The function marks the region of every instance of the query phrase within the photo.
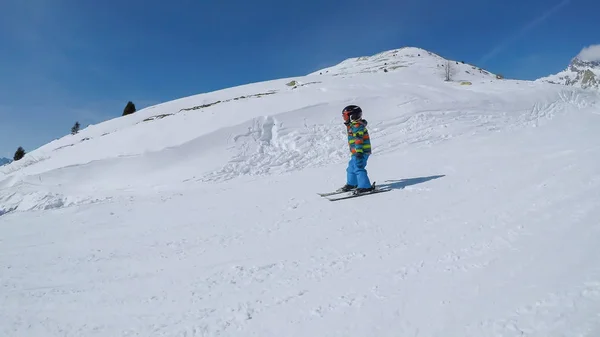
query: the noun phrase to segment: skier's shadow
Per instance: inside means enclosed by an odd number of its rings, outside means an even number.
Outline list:
[[[436,179],[441,178],[446,176],[444,175],[434,175],[436,176],[421,177],[405,179],[395,180],[386,180],[384,184],[377,184],[377,186],[381,188],[398,189],[402,189],[408,186],[414,185],[427,182]]]

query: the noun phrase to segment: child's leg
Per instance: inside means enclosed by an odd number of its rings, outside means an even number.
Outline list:
[[[356,171],[356,177],[358,185],[358,188],[370,188],[371,184],[368,176],[366,168],[368,157],[368,155],[365,155],[361,158],[357,158],[355,161],[356,168],[355,173]]]
[[[351,158],[349,162],[348,161],[348,166],[346,170],[347,172],[347,184],[353,186],[357,186],[358,182],[357,180],[356,169],[356,165],[355,156],[351,156]]]

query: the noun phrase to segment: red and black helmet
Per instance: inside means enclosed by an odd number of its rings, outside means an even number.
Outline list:
[[[345,107],[342,111],[342,115],[345,122],[347,122],[357,120],[361,118],[362,116],[362,109],[358,106],[354,105],[350,105]]]

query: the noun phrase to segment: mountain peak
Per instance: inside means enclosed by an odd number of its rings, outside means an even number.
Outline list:
[[[569,68],[574,68],[575,70],[585,68],[591,68],[600,69],[600,60],[591,61],[582,59],[578,56],[573,59],[569,65]]]
[[[384,73],[403,72],[407,71],[420,77],[424,76],[429,77],[444,78],[445,67],[449,65],[452,71],[452,79],[456,81],[464,81],[484,79],[496,79],[497,75],[487,71],[477,66],[456,60],[450,60],[432,52],[421,48],[415,47],[408,46],[381,52],[370,56],[364,56],[349,58],[344,60],[336,65],[316,71],[308,75],[320,75],[339,76],[352,75],[362,73]]]
[[[0,166],[6,165],[7,164],[13,161],[10,160],[10,159],[2,157],[0,157]]]
[[[600,60],[596,58],[591,59],[580,53],[579,55],[572,59],[567,68],[563,71],[556,74],[538,79],[540,81],[556,84],[579,87],[586,89],[600,89]]]

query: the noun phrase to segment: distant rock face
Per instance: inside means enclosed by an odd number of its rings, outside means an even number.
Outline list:
[[[584,67],[600,69],[600,60],[596,61],[586,61],[576,58],[571,62],[570,67],[581,68],[586,68]]]
[[[5,165],[11,162],[11,160],[7,158],[0,158],[0,166]]]
[[[586,89],[600,89],[600,61],[586,61],[578,58],[574,58],[569,65],[567,69],[557,74],[538,79],[541,81],[557,84],[580,87]]]

